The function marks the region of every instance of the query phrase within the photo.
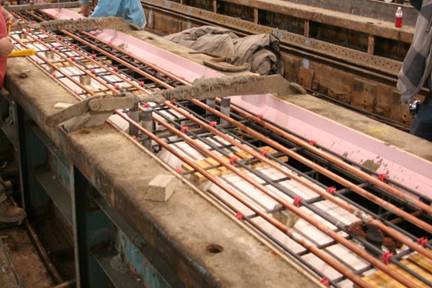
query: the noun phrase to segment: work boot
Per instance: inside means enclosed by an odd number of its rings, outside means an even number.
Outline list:
[[[20,225],[26,216],[25,211],[21,208],[15,206],[9,201],[7,199],[6,195],[4,191],[0,191],[0,223],[14,223],[18,222]]]

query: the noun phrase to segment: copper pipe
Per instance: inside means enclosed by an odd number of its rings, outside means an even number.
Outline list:
[[[271,223],[277,227],[277,225],[275,225],[275,223]],[[278,227],[280,229],[281,227]],[[320,250],[317,250],[321,252]],[[67,77],[67,75],[65,75]],[[258,211],[258,212],[260,212]],[[68,77],[69,78],[69,77]],[[259,214],[259,213],[258,213]],[[265,218],[265,217],[264,217]],[[271,218],[270,218],[271,219]]]
[[[109,46],[109,47],[118,51],[126,55],[129,55],[130,53],[120,47],[115,46],[110,43],[101,40],[96,37],[92,34],[88,32],[84,31],[82,31],[82,33],[96,40],[104,43]],[[169,71],[163,71],[163,72],[170,77],[181,83],[185,85],[190,85],[190,83],[180,78]],[[135,58],[137,57],[131,57],[133,58],[139,62],[148,66],[155,70],[160,70],[162,69],[156,66],[151,63],[140,61],[142,60]]]
[[[308,180],[293,173],[292,174],[283,169],[280,164],[275,161],[270,159],[248,146],[230,137],[196,117],[187,111],[174,105],[170,102],[166,100],[165,105],[171,109],[179,113],[190,120],[214,134],[220,137],[232,145],[240,148],[284,175],[298,182],[327,200],[350,212],[361,219],[365,223],[373,224],[380,228],[393,238],[398,240],[419,253],[431,259],[432,259],[432,252],[412,240],[401,233],[386,225],[377,219],[373,219],[362,211],[332,194],[308,181]],[[202,108],[208,107],[208,105],[196,100]]]
[[[122,113],[117,114],[134,126],[145,135],[157,143],[162,147],[174,155],[179,159],[197,171],[237,200],[255,213],[273,225],[279,230],[297,242],[319,258],[359,286],[367,288],[372,288],[372,286],[357,275],[347,267],[336,260],[327,253],[306,241],[305,239],[298,236],[292,229],[287,227],[277,220],[257,209],[245,199],[220,179],[207,171],[188,158],[181,155],[161,139],[154,134],[146,130],[128,116]],[[253,221],[249,221],[252,225],[256,225]]]
[[[432,207],[405,193],[370,175],[359,169],[324,151],[293,135],[266,121],[262,121],[254,115],[241,109],[234,107],[235,110],[243,117],[258,123],[263,127],[281,136],[298,145],[311,151],[321,157],[345,170],[383,190],[400,198],[407,202],[414,204],[420,209],[432,215]]]
[[[42,60],[49,66],[59,73],[60,73],[69,80],[85,91],[93,96],[96,94],[94,91],[90,90],[86,87],[82,85],[79,81],[77,81],[72,77],[61,71],[51,63],[49,59],[48,59],[43,56],[37,54],[36,57],[40,58]],[[28,47],[21,41],[17,39],[14,39],[16,42],[25,47]]]
[[[275,141],[237,121],[221,113],[215,109],[208,107],[196,100],[192,100],[193,103],[209,111],[239,128],[248,134],[265,143],[308,166],[312,169],[317,171],[353,191],[365,198],[375,203],[412,223],[418,227],[432,234],[432,226],[429,224],[400,209],[396,206],[387,202],[336,174],[326,169],[312,161],[289,149]]]
[[[399,273],[390,269],[383,263],[360,247],[321,223],[312,216],[309,215],[295,205],[276,196],[272,193],[263,185],[246,174],[241,170],[216,154],[211,152],[197,141],[176,129],[159,116],[155,116],[154,119],[163,126],[177,136],[183,138],[186,143],[193,147],[202,154],[211,157],[254,187],[282,205],[296,215],[309,223],[347,248],[366,260],[378,269],[384,272],[402,284],[408,287],[415,287],[415,284]]]
[[[134,72],[139,74],[155,82],[166,88],[171,88],[171,86],[167,84],[150,74],[145,72],[131,64],[107,52],[102,49],[83,39],[77,36],[76,35],[65,30],[62,30],[63,33],[67,35],[97,51],[111,58],[115,61],[121,64],[130,69]],[[119,49],[116,47],[112,49]]]
[[[33,40],[43,45],[48,49],[65,60],[61,62],[67,62],[71,64],[77,68],[81,71],[82,71],[107,89],[114,93],[119,93],[118,89],[114,88],[112,84],[105,81],[103,82],[100,77],[96,77],[92,74],[94,73],[88,72],[89,68],[76,62],[69,59],[71,57],[69,57],[58,52],[50,44],[51,48],[44,42],[39,39],[40,38],[35,37],[29,33],[24,31],[22,32],[32,37]],[[40,58],[47,62],[51,67],[55,67],[56,66],[51,66],[48,59],[39,55],[36,56]],[[55,69],[59,72],[65,75],[67,74],[62,73],[59,69]],[[93,94],[100,93],[102,93],[98,91]],[[86,86],[80,86],[80,88],[81,88]],[[73,83],[79,83],[77,82],[79,81],[75,82]],[[110,71],[111,73],[111,70],[107,70]],[[69,76],[68,79],[70,79]]]

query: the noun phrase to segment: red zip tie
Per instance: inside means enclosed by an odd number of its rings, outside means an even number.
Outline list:
[[[385,182],[387,178],[387,174],[383,173],[381,173],[378,175],[378,179],[383,182]]]
[[[317,145],[317,141],[313,140],[309,140],[308,143],[309,144],[313,146],[316,146]]]
[[[144,87],[144,82],[143,81],[139,81],[139,86]]]
[[[148,102],[144,102],[146,103],[143,103],[142,107],[145,108],[150,108],[151,107],[149,103]]]
[[[265,157],[268,157],[269,156],[269,152],[268,152],[264,150],[263,150],[259,152],[261,153],[260,154]]]
[[[293,203],[296,207],[300,207],[302,206],[303,198],[300,196],[298,195],[294,197],[294,199]]]
[[[182,174],[183,173],[183,169],[179,167],[175,169],[175,172],[179,174]]]
[[[233,157],[232,155],[229,159],[229,161],[231,165],[235,165],[237,163],[238,159],[237,157],[233,155]]]
[[[217,126],[217,122],[216,121],[212,121],[208,124],[212,127],[216,127]]]
[[[115,89],[120,90],[121,88],[119,84],[115,84],[114,87]]]
[[[324,277],[324,279],[323,277],[320,281],[320,285],[321,283],[323,286],[330,287],[330,281],[329,279]]]
[[[181,128],[181,132],[186,134],[187,133],[189,132],[189,127],[186,125],[182,125]]]
[[[417,243],[422,246],[425,247],[426,247],[429,241],[427,237],[420,237],[422,238],[418,238]]]
[[[243,221],[245,218],[245,217],[241,212],[237,212],[235,215],[236,219],[241,220],[239,221]]]
[[[91,57],[92,59],[96,59],[97,58],[96,54],[92,54]]]
[[[390,252],[385,252],[384,254],[383,252],[382,259],[383,263],[387,265],[390,264],[391,260],[391,259],[393,256],[394,255]]]
[[[336,187],[332,186],[330,187],[328,187],[326,191],[331,194],[335,194],[337,190],[336,191]]]

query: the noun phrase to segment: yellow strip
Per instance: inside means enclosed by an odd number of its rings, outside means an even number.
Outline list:
[[[34,56],[36,54],[36,50],[32,49],[25,49],[23,50],[14,50],[10,53],[8,57],[19,57]]]

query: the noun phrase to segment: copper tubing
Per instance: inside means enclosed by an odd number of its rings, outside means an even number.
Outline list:
[[[65,30],[62,30],[63,33],[67,35],[97,51],[111,58],[115,61],[121,64],[135,72],[161,85],[166,88],[171,88],[171,86],[150,74],[145,72],[131,64],[107,52],[93,44]],[[112,48],[117,50],[120,48],[116,47]]]
[[[118,93],[119,91],[115,88],[114,88],[112,84],[102,81],[101,78],[97,77],[94,76],[93,73],[89,72],[89,68],[86,67],[76,62],[69,59],[71,57],[68,57],[56,51],[56,49],[48,47],[48,45],[46,44],[38,38],[33,36],[29,33],[27,32],[23,32],[32,37],[33,40],[40,43],[46,47],[48,49],[60,57],[64,58],[66,62],[70,63],[71,64],[79,69],[106,88],[108,90],[109,90],[114,93]],[[45,61],[50,67],[56,68],[49,60],[43,56],[39,55],[35,55]],[[60,73],[61,73],[76,84],[80,83],[74,79],[70,76],[62,72],[58,69],[55,69]],[[101,92],[92,92],[93,96],[94,95]],[[16,39],[14,40],[21,44],[22,42]],[[85,86],[81,85],[81,82],[80,84],[80,88],[85,88]],[[91,90],[85,90],[89,92]]]
[[[327,200],[350,212],[361,219],[363,222],[373,224],[382,229],[387,234],[403,243],[412,249],[432,260],[432,252],[407,237],[403,234],[388,226],[376,219],[372,219],[371,217],[355,207],[323,189],[313,184],[303,177],[299,176],[294,173],[289,173],[284,169],[282,168],[280,164],[270,159],[248,146],[236,140],[201,120],[185,110],[174,105],[170,102],[166,100],[165,105],[171,109],[179,113],[190,120],[233,145],[247,152],[256,158],[288,177],[298,182]],[[209,106],[199,101],[196,101],[203,108]]]
[[[271,224],[275,225],[276,227],[278,226],[274,223]],[[278,229],[281,229],[281,227],[278,227]],[[65,75],[66,78],[68,75]],[[319,250],[318,250],[318,251],[322,252]],[[74,79],[69,79],[72,80]],[[69,78],[69,77],[68,76],[68,78]],[[77,84],[77,83],[76,82],[76,84]],[[258,212],[258,214],[259,214],[259,213]],[[264,216],[264,218],[265,218],[265,217]],[[271,218],[270,217],[270,219],[271,219]],[[316,248],[316,247],[315,246],[315,248]]]
[[[204,176],[255,213],[273,225],[279,230],[297,242],[319,258],[360,287],[369,288],[374,287],[368,283],[344,265],[329,255],[329,254],[308,242],[303,238],[299,237],[292,229],[287,227],[277,220],[271,217],[254,207],[255,205],[250,202],[226,184],[219,178],[213,175],[188,158],[183,156],[161,139],[154,134],[148,131],[134,121],[128,116],[123,113],[117,113],[117,114],[139,130],[148,137],[182,161]],[[249,221],[252,225],[256,225],[253,221]]]
[[[120,47],[115,46],[110,43],[100,40],[92,34],[88,32],[84,31],[80,32],[96,40],[104,43],[111,48],[116,50],[126,55],[129,55],[129,53]],[[181,83],[185,85],[190,85],[190,83],[180,78],[173,74],[169,71],[164,70],[163,72],[170,77]],[[146,65],[154,69],[155,70],[160,70],[162,69],[158,67],[152,64],[153,63],[144,62],[140,60],[135,57],[132,57],[141,63]]]
[[[312,161],[289,149],[275,141],[270,139],[262,134],[233,119],[214,109],[203,104],[196,100],[192,100],[193,103],[209,111],[239,128],[248,134],[293,158],[301,162],[311,168],[317,171],[353,191],[365,198],[375,203],[401,217],[405,219],[420,228],[432,234],[432,226],[429,224],[400,209],[396,206],[376,196],[336,174],[326,169]]]
[[[246,174],[240,169],[230,163],[227,163],[224,158],[219,156],[216,154],[211,152],[197,141],[176,129],[159,116],[155,116],[154,119],[163,126],[177,136],[183,138],[185,142],[196,149],[197,151],[214,159],[222,165],[236,174],[241,178],[263,193],[268,196],[299,217],[308,222],[325,234],[328,235],[341,244],[361,257],[366,260],[378,269],[384,272],[402,284],[408,287],[415,287],[415,284],[398,272],[391,269],[382,262],[370,254],[365,250],[334,231],[325,225],[323,225],[320,221],[309,215],[292,203],[278,197],[272,193],[263,185]]]
[[[48,59],[43,56],[39,55],[35,55],[39,58],[44,61],[45,61],[45,63],[59,73],[60,73],[69,80],[88,93],[93,96],[96,94],[95,92],[90,90],[86,87],[82,85],[79,81],[77,81],[72,77],[63,72],[62,72],[55,67]],[[27,47],[23,42],[17,39],[14,39],[16,42],[23,46]]]
[[[394,187],[391,186],[375,177],[368,174],[358,168],[353,166],[330,154],[287,132],[268,122],[260,121],[260,119],[254,115],[241,109],[234,107],[235,110],[243,117],[258,123],[263,127],[279,135],[300,146],[309,150],[332,163],[360,178],[380,188],[385,191],[398,197],[424,211],[431,215],[432,215],[432,207],[407,194],[402,192]]]
[[[308,161],[307,165],[313,165],[318,168],[316,170],[320,172],[339,183],[359,194],[371,201],[379,205],[380,205],[419,227],[428,232],[432,234],[432,226],[425,222],[400,209],[394,205],[390,203],[384,201],[380,198],[370,193],[364,189],[355,185],[349,181],[335,174],[328,170],[323,170],[323,168],[317,164],[308,160],[300,155],[296,153],[289,153],[297,156],[290,156],[298,160],[298,156]],[[374,179],[374,182],[378,181],[381,185],[384,184],[394,189],[394,188],[382,182],[375,178],[368,175],[369,177]],[[420,206],[425,206],[429,209],[432,209],[423,203],[414,198],[415,201],[420,203]],[[178,77],[174,76],[176,80],[190,85]],[[171,88],[171,85],[166,84],[165,88]],[[92,34],[87,34],[92,37],[95,38]],[[398,192],[405,196],[407,196],[401,192]],[[199,101],[193,101],[195,104]],[[355,168],[348,164],[346,165],[350,166],[355,169]],[[340,162],[343,162],[338,159]]]
[[[112,74],[118,77],[124,81],[125,82],[135,87],[136,88],[148,93],[150,93],[150,91],[148,91],[144,88],[134,81],[128,78],[122,74],[115,71],[112,67],[108,67],[108,66],[98,61],[87,55],[78,49],[74,48],[71,44],[64,41],[58,38],[56,38],[56,42],[60,42],[62,45],[66,46],[72,51],[73,51],[81,56],[80,57],[84,58],[88,61],[98,66],[98,68],[103,68],[110,72]],[[46,45],[46,43],[42,41],[37,37],[32,36],[34,39],[41,43]],[[61,53],[57,53],[62,56],[67,57],[67,56],[61,54]],[[88,68],[82,65],[79,65],[82,67],[88,69]],[[106,83],[106,84],[111,85],[110,83]],[[114,93],[117,90],[113,90]]]

